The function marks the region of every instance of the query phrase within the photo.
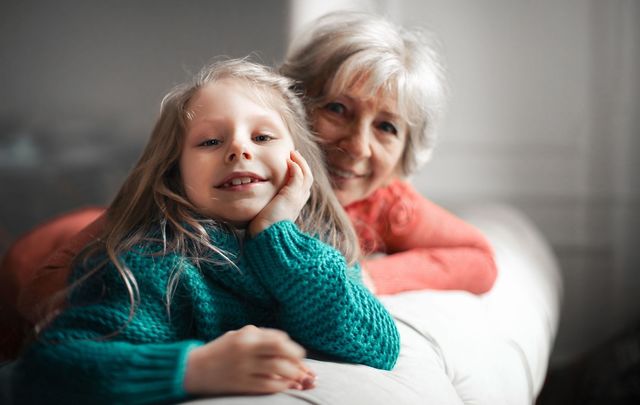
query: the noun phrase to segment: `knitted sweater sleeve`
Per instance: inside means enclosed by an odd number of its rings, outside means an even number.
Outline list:
[[[177,298],[169,320],[165,305],[165,291],[169,274],[176,266],[175,260],[161,257],[128,257],[127,265],[136,276],[141,300],[130,319],[130,301],[124,284],[112,266],[107,266],[72,292],[70,299],[71,305],[53,321],[19,361],[14,382],[16,397],[27,403],[42,403],[54,398],[62,403],[153,403],[183,401],[187,396],[183,387],[187,355],[192,348],[203,343],[195,340],[187,340],[189,324],[189,305]]]
[[[271,226],[246,243],[245,254],[250,268],[270,291],[278,302],[278,324],[296,340],[308,348],[342,360],[388,370],[393,367],[399,354],[399,334],[391,316],[377,299],[360,283],[348,275],[349,270],[344,258],[337,250],[300,231],[294,223],[283,221]]]
[[[389,194],[380,208],[378,222],[386,224],[380,231],[386,256],[364,261],[363,266],[371,277],[379,295],[422,289],[463,290],[478,294],[489,291],[495,282],[497,271],[492,249],[489,243],[479,230],[422,196],[408,184],[399,181],[394,183],[386,190]]]

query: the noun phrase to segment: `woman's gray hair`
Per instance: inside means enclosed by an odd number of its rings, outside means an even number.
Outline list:
[[[344,92],[356,82],[363,83],[372,96],[396,96],[400,114],[406,119],[408,126],[407,140],[401,161],[403,175],[410,175],[429,159],[436,143],[436,129],[445,107],[448,90],[444,66],[439,54],[437,43],[429,33],[420,29],[407,30],[394,25],[384,18],[367,13],[342,11],[327,14],[316,20],[300,35],[291,44],[284,63],[280,69],[281,73],[299,82],[305,95],[305,102],[309,112],[326,100]]]

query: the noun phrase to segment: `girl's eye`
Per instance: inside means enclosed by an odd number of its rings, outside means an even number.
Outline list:
[[[254,139],[255,141],[260,142],[267,142],[275,138],[272,137],[272,136],[264,134],[260,134],[254,137]]]
[[[325,109],[331,112],[341,115],[345,113],[346,112],[346,108],[342,103],[336,102],[329,102],[325,107]]]
[[[382,131],[387,132],[394,135],[397,135],[397,130],[395,126],[389,122],[385,121],[381,123],[380,122],[379,127]]]
[[[221,141],[218,139],[209,139],[199,144],[199,146],[208,147],[221,145]]]

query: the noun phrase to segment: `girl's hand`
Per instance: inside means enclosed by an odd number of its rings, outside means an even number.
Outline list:
[[[303,364],[305,352],[302,347],[290,339],[286,333],[281,330],[261,328],[250,325],[237,330],[229,332],[203,346],[194,349],[189,353],[184,383],[185,391],[190,394],[201,395],[224,394],[263,394],[274,393],[289,389],[308,389],[314,387],[315,374]]]
[[[313,176],[309,167],[305,159],[296,151],[292,151],[288,162],[288,173],[289,177],[286,183],[275,196],[258,214],[251,222],[248,229],[251,236],[254,236],[274,223],[284,220],[288,220],[295,221],[310,196],[310,190],[313,183]]]

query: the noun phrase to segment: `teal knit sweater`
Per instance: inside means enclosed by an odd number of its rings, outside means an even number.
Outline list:
[[[382,369],[392,369],[399,355],[399,335],[392,319],[381,303],[364,288],[339,252],[318,240],[303,233],[292,222],[284,221],[273,225],[252,239],[247,239],[241,251],[234,236],[218,231],[210,235],[219,246],[229,252],[238,254],[237,266],[205,264],[198,268],[187,258],[172,254],[158,255],[159,246],[148,243],[134,249],[121,257],[137,279],[141,302],[129,320],[129,296],[119,275],[112,266],[107,266],[73,292],[70,307],[57,318],[20,360],[15,375],[15,396],[28,402],[43,403],[56,399],[63,403],[151,403],[180,401],[187,398],[183,385],[187,354],[193,348],[215,339],[227,331],[251,324],[282,329],[306,348],[342,361],[363,364]],[[181,270],[175,290],[167,307],[168,283],[173,273]]]

